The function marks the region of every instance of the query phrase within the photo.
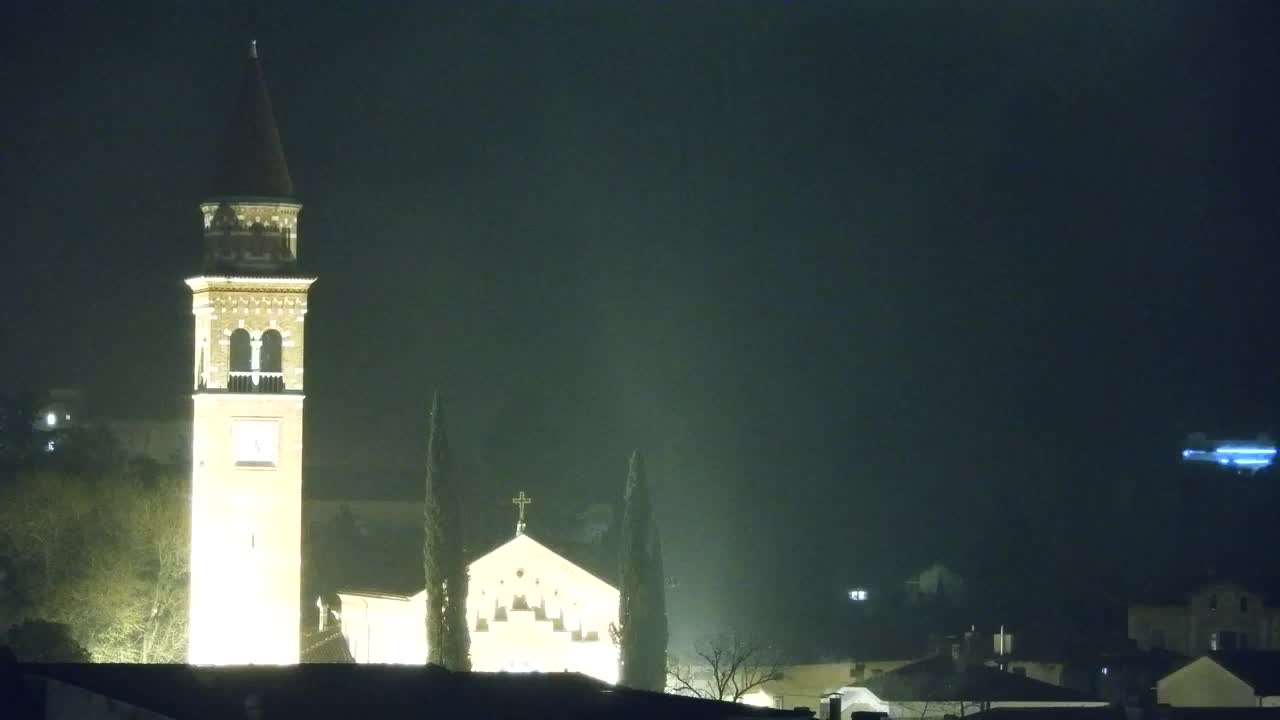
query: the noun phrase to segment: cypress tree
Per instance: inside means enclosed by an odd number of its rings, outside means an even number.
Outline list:
[[[624,686],[660,692],[664,689],[668,627],[665,605],[665,583],[658,534],[653,520],[643,460],[637,450],[631,455],[625,490],[621,530],[619,579],[620,583],[619,638],[621,660],[620,679]]]
[[[455,670],[469,670],[469,638],[465,615],[468,575],[462,552],[461,531],[457,502],[449,483],[451,466],[441,398],[437,392],[433,399],[430,417],[424,504],[424,572],[426,583],[426,636],[428,652],[427,662]]]

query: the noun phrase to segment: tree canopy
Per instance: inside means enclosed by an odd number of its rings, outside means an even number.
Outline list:
[[[0,582],[0,627],[31,619],[66,625],[73,639],[97,662],[182,662],[186,654],[189,547],[189,497],[185,480],[176,470],[167,472],[152,466],[139,473],[139,464],[112,459],[94,463],[81,461],[74,464],[34,463],[26,465],[0,493],[0,555],[6,564]]]
[[[468,572],[463,553],[460,521],[456,497],[450,483],[451,465],[441,396],[437,393],[433,398],[429,429],[424,506],[424,573],[427,588],[426,633],[429,662],[454,670],[470,670],[469,651],[469,637],[466,621],[466,607]]]
[[[661,692],[665,684],[668,624],[665,606],[665,582],[659,537],[652,517],[647,480],[643,460],[639,452],[634,452],[630,459],[625,490],[621,533],[619,578],[620,584],[619,626],[617,633],[621,654],[621,683],[626,686]]]

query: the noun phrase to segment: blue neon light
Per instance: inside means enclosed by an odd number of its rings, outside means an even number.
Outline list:
[[[1210,442],[1203,434],[1197,434],[1190,439],[1190,447],[1183,449],[1183,460],[1190,462],[1211,462],[1221,468],[1228,468],[1245,473],[1255,473],[1259,470],[1270,467],[1276,456],[1276,446],[1263,436],[1256,442],[1227,439],[1223,441]]]
[[[1181,453],[1184,460],[1191,462],[1200,462],[1213,463],[1223,467],[1232,467],[1247,471],[1255,472],[1271,465],[1277,454],[1277,447],[1264,442],[1256,443],[1248,443],[1237,441],[1225,441],[1213,445],[1209,448],[1186,448]]]

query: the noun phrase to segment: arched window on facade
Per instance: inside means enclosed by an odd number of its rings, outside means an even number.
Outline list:
[[[266,229],[263,223],[259,221],[253,223],[250,227],[249,254],[259,256],[266,254],[266,240],[264,235]]]
[[[282,372],[282,336],[278,330],[270,329],[262,334],[259,360],[260,369],[263,374],[260,380],[260,390],[264,392],[281,392],[284,388],[284,384]]]
[[[249,392],[253,391],[252,380],[250,375],[252,355],[249,331],[239,327],[230,335],[230,349],[229,366],[230,374],[227,385],[228,390],[235,392]]]

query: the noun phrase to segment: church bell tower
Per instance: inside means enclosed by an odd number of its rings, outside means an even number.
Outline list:
[[[304,325],[308,290],[314,279],[298,272],[298,218],[302,206],[296,201],[255,44],[251,44],[234,110],[207,198],[202,203],[204,246],[202,274],[186,281],[192,291],[195,326],[189,663],[203,665],[298,663],[299,659],[304,358]]]

